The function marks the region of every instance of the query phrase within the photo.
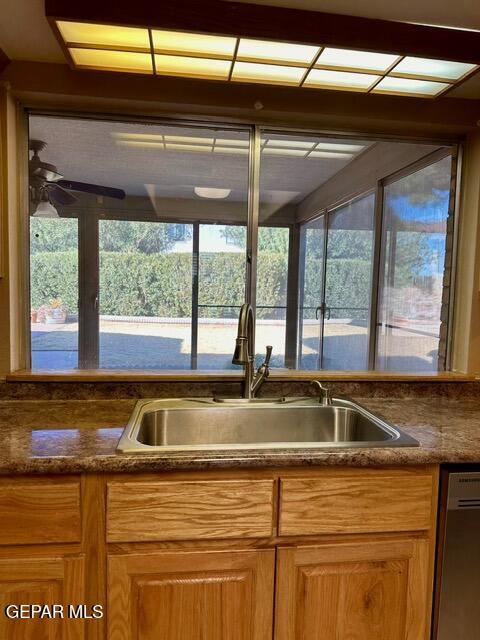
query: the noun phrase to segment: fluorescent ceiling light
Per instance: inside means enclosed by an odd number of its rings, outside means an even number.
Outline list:
[[[364,149],[364,145],[349,144],[335,143],[331,143],[321,142],[316,145],[315,150],[322,150],[333,151],[348,152],[357,153]]]
[[[219,145],[217,144],[224,146],[231,146],[248,147],[249,145],[249,140],[245,139],[244,140],[240,139],[232,139],[216,138],[216,144]]]
[[[154,142],[156,141],[140,140],[128,140],[118,139],[117,142],[118,145],[125,146],[139,147],[147,149],[156,149],[161,148],[163,149],[165,145],[162,141]]]
[[[412,57],[407,56],[398,64],[392,72],[392,75],[404,75],[451,81],[456,81],[475,69],[477,65],[465,63],[431,59]]]
[[[150,52],[150,43],[148,29],[96,24],[77,22],[57,21],[57,25],[62,36],[67,45],[89,45],[94,48],[108,48],[120,50],[134,50]]]
[[[197,78],[223,80],[227,80],[229,76],[231,65],[230,61],[205,58],[187,57],[155,54],[155,61],[156,73],[160,75],[170,75]]]
[[[184,143],[191,144],[208,145],[212,145],[215,139],[211,137],[208,138],[189,136],[164,135],[165,142]]]
[[[214,148],[211,146],[201,145],[197,145],[174,143],[165,143],[165,148],[168,150],[186,151],[201,152],[211,152]]]
[[[115,71],[120,71],[136,73],[142,73],[153,74],[151,54],[147,53],[143,53],[77,48],[70,48],[69,51],[76,66],[80,68],[88,68]]]
[[[451,85],[444,83],[413,79],[391,77],[387,76],[381,80],[379,84],[373,88],[372,93],[382,93],[402,95],[421,96],[435,96]]]
[[[225,81],[301,86],[313,88],[435,97],[472,72],[480,69],[480,65],[453,61],[358,50],[316,45],[177,31],[58,20],[56,34],[61,37],[76,67],[112,71],[142,73]],[[395,79],[415,80],[416,83],[396,83]]]
[[[312,69],[302,85],[308,87],[315,87],[329,89],[345,89],[353,91],[368,91],[380,78],[380,76],[360,73],[354,73],[317,69]]]
[[[239,147],[226,147],[218,146],[216,145],[213,150],[215,152],[220,153],[229,154],[248,155],[249,151],[248,149]]]
[[[276,84],[298,86],[304,76],[306,69],[295,67],[281,66],[270,64],[260,64],[244,62],[235,62],[233,67],[232,78],[233,81],[243,81],[257,83]]]
[[[237,55],[237,60],[255,62],[266,62],[298,66],[309,66],[319,51],[319,47],[306,45],[286,43],[284,42],[266,41],[241,38],[239,44]]]
[[[262,153],[268,155],[296,156],[306,157],[307,150],[294,149],[288,148],[283,148],[265,147],[262,149]]]
[[[266,141],[266,146],[269,148],[274,147],[285,148],[306,149],[304,150],[312,149],[315,143],[312,141],[303,141],[291,139],[284,140],[280,139],[270,139]]]
[[[237,38],[229,37],[207,35],[196,33],[152,30],[152,35],[153,45],[155,53],[163,53],[204,57],[211,57],[215,58],[232,59],[234,54]]]
[[[354,50],[331,48],[327,47],[322,52],[314,67],[323,67],[371,72],[386,72],[394,63],[400,59],[400,56],[396,55]]]
[[[314,150],[309,153],[308,157],[337,159],[351,159],[354,155],[350,153],[345,153],[332,151]]]
[[[214,199],[224,199],[228,197],[231,193],[231,189],[225,189],[209,187],[199,187],[197,186],[193,188],[196,195],[203,198]]]

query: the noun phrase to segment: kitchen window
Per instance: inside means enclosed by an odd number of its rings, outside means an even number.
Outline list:
[[[252,127],[174,123],[160,120],[145,122],[30,114],[30,251],[31,367],[35,370],[113,369],[226,371],[237,369],[231,362],[239,309],[247,299],[256,309],[256,358],[261,359],[266,344],[273,345],[272,367],[307,370],[371,370],[432,372],[448,368],[448,336],[453,246],[456,150],[452,145],[274,131]]]

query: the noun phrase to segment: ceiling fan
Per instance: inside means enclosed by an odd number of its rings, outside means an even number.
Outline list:
[[[33,154],[29,161],[29,180],[30,196],[33,203],[37,205],[34,215],[41,217],[58,217],[58,214],[52,202],[62,205],[70,205],[77,201],[77,197],[69,192],[70,190],[89,193],[119,199],[124,199],[126,194],[124,190],[116,188],[65,179],[57,170],[56,166],[42,161],[38,154],[48,145],[44,141],[32,139],[28,145]]]

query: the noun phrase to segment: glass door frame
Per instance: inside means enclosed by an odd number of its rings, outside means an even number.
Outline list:
[[[458,240],[458,216],[461,170],[461,149],[460,145],[451,144],[445,148],[436,150],[405,167],[377,181],[375,216],[375,223],[374,274],[375,278],[372,282],[372,299],[370,319],[371,325],[374,330],[370,331],[369,350],[369,369],[376,371],[378,351],[378,337],[381,327],[380,316],[380,298],[382,291],[380,280],[386,249],[384,242],[385,229],[384,220],[384,208],[385,204],[384,191],[385,187],[413,174],[449,156],[451,157],[451,172],[449,202],[447,225],[447,242],[451,235],[452,251],[445,256],[444,275],[449,274],[449,293],[448,300],[441,303],[447,306],[446,320],[441,316],[441,325],[446,323],[446,340],[442,353],[439,346],[439,362],[445,363],[438,371],[450,370],[453,324],[455,271]]]
[[[301,238],[301,229],[310,223],[323,218],[324,222],[323,227],[324,236],[323,241],[322,268],[320,295],[321,300],[315,311],[316,315],[320,312],[319,346],[318,355],[318,370],[323,370],[324,352],[324,326],[326,313],[329,308],[326,303],[326,287],[328,252],[328,244],[330,228],[330,216],[334,214],[339,210],[363,198],[376,193],[374,189],[368,189],[347,197],[330,206],[323,209],[299,224],[299,234]],[[301,356],[302,321],[299,311],[305,309],[301,303],[303,299],[304,270],[300,266],[305,263],[305,249],[300,243],[299,258],[299,286],[298,343],[298,360]],[[377,294],[372,284],[377,281],[378,267],[372,258],[370,297],[370,311],[373,305],[373,299]],[[377,202],[375,198],[374,207],[374,215],[372,257],[374,257],[378,238],[378,232],[376,223],[377,213]],[[368,350],[369,355],[372,329],[375,325],[371,323],[371,312],[368,324]],[[372,368],[369,361],[368,369]]]

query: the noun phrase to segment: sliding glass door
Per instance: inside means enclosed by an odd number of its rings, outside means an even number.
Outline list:
[[[374,195],[370,194],[356,199],[327,213],[328,226],[326,260],[325,296],[324,300],[322,364],[321,368],[332,370],[367,370],[368,366],[369,325],[374,237]]]
[[[298,366],[302,369],[315,370],[322,368],[322,350],[323,322],[325,313],[324,294],[325,254],[325,243],[326,239],[325,222],[326,217],[324,214],[301,226],[300,238],[299,272],[300,276],[299,329]]]
[[[299,318],[299,367],[305,369],[354,370],[368,369],[369,324],[374,236],[374,195],[369,193],[332,210],[328,210],[313,220],[302,225],[300,233],[300,268],[301,277]]]
[[[432,372],[443,368],[446,348],[446,321],[448,317],[448,301],[449,287],[447,261],[451,261],[452,243],[447,247],[447,230],[453,216],[451,184],[451,154],[407,174],[392,177],[384,184],[384,202],[379,314],[376,367],[383,370],[416,371]]]

